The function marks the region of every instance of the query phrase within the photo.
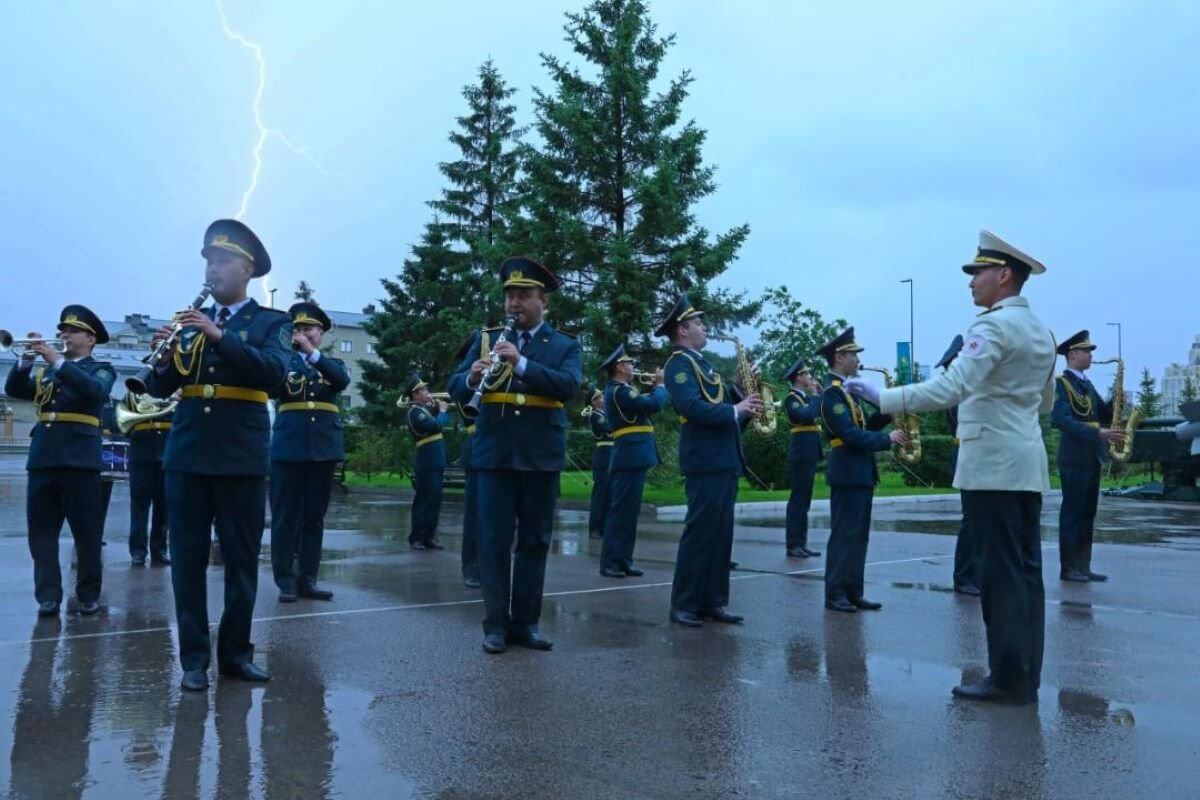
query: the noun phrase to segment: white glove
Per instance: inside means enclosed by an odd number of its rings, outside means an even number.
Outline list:
[[[864,399],[870,403],[877,406],[879,405],[879,390],[872,384],[859,378],[851,378],[844,382],[844,386],[848,392],[857,397]]]

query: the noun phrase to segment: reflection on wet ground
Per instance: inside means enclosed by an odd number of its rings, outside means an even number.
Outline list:
[[[646,576],[619,582],[597,575],[599,543],[587,539],[586,509],[562,509],[548,574],[543,630],[557,645],[551,654],[515,650],[497,659],[479,651],[479,594],[461,586],[458,558],[459,507],[448,504],[441,523],[444,553],[413,553],[406,548],[408,503],[402,496],[334,495],[321,580],[336,592],[334,603],[277,604],[265,555],[256,612],[257,659],[274,677],[260,688],[218,679],[207,696],[181,696],[168,571],[128,566],[124,531],[128,510],[125,488],[116,489],[108,524],[103,615],[36,621],[23,519],[23,475],[0,466],[0,710],[12,724],[0,727],[0,783],[11,797],[350,797],[512,798],[945,797],[1187,797],[1196,787],[1190,768],[1200,750],[1200,599],[1197,595],[1199,508],[1103,498],[1095,561],[1113,577],[1108,584],[1064,585],[1056,581],[1055,504],[1046,508],[1047,653],[1041,701],[1037,708],[988,708],[952,702],[949,687],[984,668],[985,646],[978,602],[953,594],[949,581],[957,505],[878,507],[869,556],[868,592],[886,605],[882,614],[832,615],[821,609],[823,559],[786,559],[781,524],[738,524],[732,607],[748,616],[745,626],[681,630],[666,622],[672,564],[681,525],[644,516],[636,554]],[[811,543],[823,550],[829,520],[815,513]],[[222,572],[212,569],[208,597],[216,619]]]

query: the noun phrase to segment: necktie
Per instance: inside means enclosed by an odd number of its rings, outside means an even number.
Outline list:
[[[222,307],[218,312],[216,323],[219,327],[224,328],[230,317],[230,311],[228,307]]]
[[[523,352],[523,351],[530,342],[532,337],[530,331],[523,331],[520,336],[520,345],[519,350]]]

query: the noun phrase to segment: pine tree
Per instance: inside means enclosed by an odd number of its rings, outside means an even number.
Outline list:
[[[301,279],[293,296],[298,300],[306,302],[312,302],[316,291],[305,281]]]
[[[514,108],[508,101],[515,91],[508,88],[490,60],[480,67],[477,82],[462,89],[469,109],[448,137],[458,150],[460,158],[438,165],[449,184],[430,204],[437,214],[426,226],[421,242],[414,246],[398,277],[381,281],[386,293],[379,312],[364,326],[375,339],[381,363],[359,362],[363,370],[364,421],[378,424],[398,419],[394,401],[408,376],[415,371],[439,391],[455,366],[453,354],[470,332],[498,320],[503,306],[497,273],[500,262],[510,253],[509,233],[519,205],[517,197],[518,141],[521,131],[514,125]]]
[[[1159,415],[1162,409],[1162,395],[1157,391],[1155,380],[1148,369],[1143,369],[1138,392],[1138,407],[1141,411],[1143,419],[1153,418]]]
[[[649,349],[652,325],[682,289],[694,303],[704,308],[709,322],[723,325],[750,320],[758,309],[741,295],[710,288],[709,283],[729,267],[749,233],[748,225],[738,226],[714,238],[695,221],[693,204],[715,191],[714,168],[703,163],[701,149],[707,134],[692,121],[682,122],[682,108],[692,78],[686,70],[656,94],[660,66],[675,37],[659,37],[643,0],[593,0],[582,13],[566,15],[567,40],[595,75],[588,76],[553,55],[541,54],[554,86],[550,91],[535,90],[536,127],[542,145],[526,149],[526,215],[519,237],[527,251],[544,260],[564,281],[563,295],[553,300],[557,319],[579,320],[586,352],[601,358],[617,343],[626,339],[637,349]]]

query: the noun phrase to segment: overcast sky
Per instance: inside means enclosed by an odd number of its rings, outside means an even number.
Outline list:
[[[1130,372],[1182,360],[1199,327],[1196,293],[1200,219],[1200,3],[1067,1],[858,3],[652,1],[660,31],[678,35],[663,74],[690,69],[696,79],[685,112],[710,132],[704,157],[718,166],[719,191],[699,207],[699,218],[713,232],[749,222],[751,238],[721,284],[756,294],[767,285],[786,284],[805,304],[855,323],[867,360],[888,363],[909,329],[907,276],[915,280],[917,359],[933,361],[974,314],[960,265],[973,255],[979,228],[989,228],[1049,265],[1026,289],[1036,311],[1060,338],[1088,326],[1103,356],[1116,354],[1115,320],[1124,322],[1124,348]],[[0,328],[50,330],[63,304],[83,301],[109,320],[135,310],[163,316],[192,299],[203,279],[199,240],[208,221],[237,212],[251,177],[257,67],[252,53],[224,35],[214,0],[168,3],[67,1],[11,5],[0,33],[0,136],[5,166],[0,202],[0,233],[7,245],[0,299]],[[464,107],[459,92],[489,55],[514,87],[522,119],[529,119],[531,86],[547,86],[538,51],[567,56],[561,16],[582,1],[409,3],[224,0],[230,26],[261,45],[268,66],[262,118],[312,155],[314,164],[271,137],[245,217],[273,254],[277,304],[286,306],[299,279],[309,280],[326,308],[355,311],[380,296],[379,276],[394,273],[430,215],[425,204],[443,185],[435,164],[455,155],[445,136]]]

